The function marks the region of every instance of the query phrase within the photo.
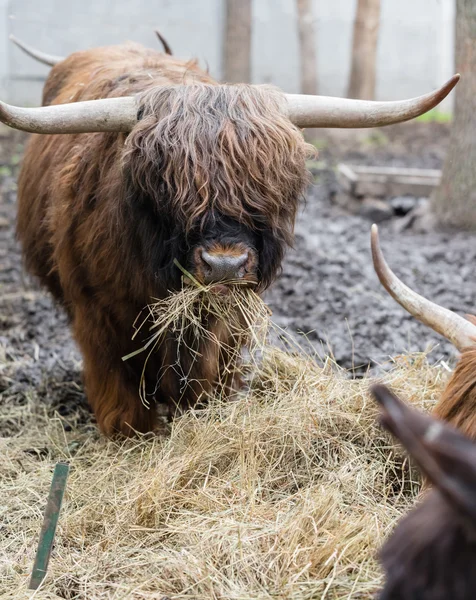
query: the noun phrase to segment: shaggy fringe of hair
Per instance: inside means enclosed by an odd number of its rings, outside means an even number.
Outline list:
[[[174,219],[179,219],[186,231],[190,231],[212,211],[233,218],[255,230],[269,229],[287,244],[291,244],[294,221],[299,200],[308,181],[304,162],[314,149],[304,141],[300,131],[286,118],[285,107],[286,101],[282,93],[268,86],[201,84],[155,87],[146,91],[139,97],[142,118],[127,139],[124,163],[134,186],[156,202],[158,210],[172,210]]]

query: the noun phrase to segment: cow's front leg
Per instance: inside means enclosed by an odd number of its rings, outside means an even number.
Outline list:
[[[101,363],[93,357],[89,358],[84,353],[84,377],[87,397],[96,417],[99,428],[107,436],[111,436],[118,432],[131,437],[137,432],[145,433],[153,430],[156,423],[156,412],[154,403],[149,408],[143,404],[139,396],[139,384],[133,386],[125,380],[120,368],[109,367],[106,371],[101,367]]]
[[[156,412],[154,402],[149,408],[142,403],[139,395],[140,377],[140,369],[136,372],[131,366],[123,361],[117,340],[108,337],[107,331],[101,328],[101,324],[81,321],[76,313],[74,325],[75,336],[83,355],[84,361],[84,377],[86,392],[89,404],[94,412],[99,428],[107,437],[119,433],[132,437],[137,432],[145,433],[154,430],[156,423]]]

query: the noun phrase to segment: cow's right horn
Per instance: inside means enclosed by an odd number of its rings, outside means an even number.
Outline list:
[[[24,51],[27,54],[40,62],[49,66],[54,66],[63,60],[64,60],[64,57],[57,56],[48,54],[38,50],[16,38],[12,33],[9,37],[11,41]]]
[[[386,262],[380,247],[377,225],[373,224],[371,232],[371,248],[374,267],[381,283],[394,299],[413,316],[452,342],[457,349],[461,351],[466,348],[476,345],[476,325],[457,314],[432,302],[410,289],[394,274]]]
[[[0,102],[0,121],[11,127],[28,132],[52,134],[65,133],[110,132],[130,132],[137,121],[137,105],[135,97],[120,97],[46,106],[34,108],[25,108],[13,106]]]

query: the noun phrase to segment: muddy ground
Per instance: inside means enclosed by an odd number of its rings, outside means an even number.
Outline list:
[[[369,248],[370,222],[364,218],[346,213],[331,200],[336,187],[334,166],[340,161],[364,164],[441,168],[448,139],[448,126],[435,123],[412,123],[379,130],[351,132],[343,131],[319,132],[314,141],[320,149],[319,161],[312,167],[316,177],[297,222],[295,249],[289,252],[284,265],[282,277],[266,295],[277,324],[293,332],[303,332],[321,354],[332,352],[338,363],[359,373],[368,366],[383,363],[392,355],[437,346],[430,355],[430,360],[452,360],[455,355],[450,345],[406,314],[381,288],[373,271]],[[9,362],[8,372],[0,370],[0,391],[7,389],[10,395],[32,387],[63,410],[68,399],[84,403],[80,373],[80,356],[70,336],[64,315],[55,308],[48,295],[39,290],[34,282],[22,273],[19,249],[14,236],[16,205],[15,183],[25,137],[0,130],[0,364]],[[389,263],[408,285],[437,302],[461,313],[474,311],[476,284],[472,269],[476,259],[476,236],[466,233],[396,233],[394,220],[380,225],[382,245]]]
[[[346,367],[363,367],[382,363],[390,356],[407,351],[420,351],[433,347],[430,357],[431,361],[454,359],[455,353],[451,345],[409,316],[381,287],[373,270],[369,248],[371,222],[361,217],[346,213],[331,201],[337,186],[333,167],[339,162],[358,164],[439,169],[443,166],[449,134],[449,125],[417,122],[404,124],[376,130],[352,132],[336,130],[324,133],[316,142],[322,149],[316,171],[322,170],[308,194],[308,199],[297,224],[295,249],[288,254],[281,279],[266,296],[277,323],[294,331],[303,331],[314,344],[324,345],[324,353],[331,349],[338,363]],[[476,257],[476,235],[462,232],[420,234],[409,231],[397,232],[400,219],[396,218],[379,225],[382,248],[389,264],[405,283],[424,296],[462,314],[475,312],[476,282],[472,266]]]

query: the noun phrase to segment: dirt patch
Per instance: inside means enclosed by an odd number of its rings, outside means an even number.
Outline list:
[[[17,132],[0,129],[0,434],[13,435],[21,429],[21,423],[1,416],[1,408],[4,403],[23,405],[33,389],[38,397],[44,402],[43,407],[51,414],[70,417],[74,423],[89,421],[89,410],[84,396],[81,378],[81,362],[80,355],[72,339],[64,313],[55,307],[49,295],[41,290],[23,271],[19,247],[15,238],[16,200],[16,182],[26,136]]]
[[[338,363],[346,367],[364,367],[382,362],[390,356],[407,351],[423,350],[430,346],[436,346],[429,359],[435,361],[454,357],[455,353],[451,345],[416,321],[392,300],[380,285],[372,267],[370,252],[370,222],[361,217],[347,214],[330,200],[337,187],[334,168],[339,160],[357,164],[426,168],[441,168],[448,140],[448,126],[434,123],[412,123],[380,130],[352,132],[342,131],[321,132],[315,144],[321,147],[320,160],[314,167],[315,181],[309,192],[306,206],[302,210],[296,226],[296,244],[285,260],[282,277],[266,296],[278,324],[291,330],[304,332],[312,343],[322,347],[322,353],[332,352]],[[409,286],[436,302],[462,314],[474,312],[476,285],[471,266],[476,258],[476,236],[465,232],[418,234],[407,231],[396,234],[393,221],[379,226],[383,250],[390,265]]]

